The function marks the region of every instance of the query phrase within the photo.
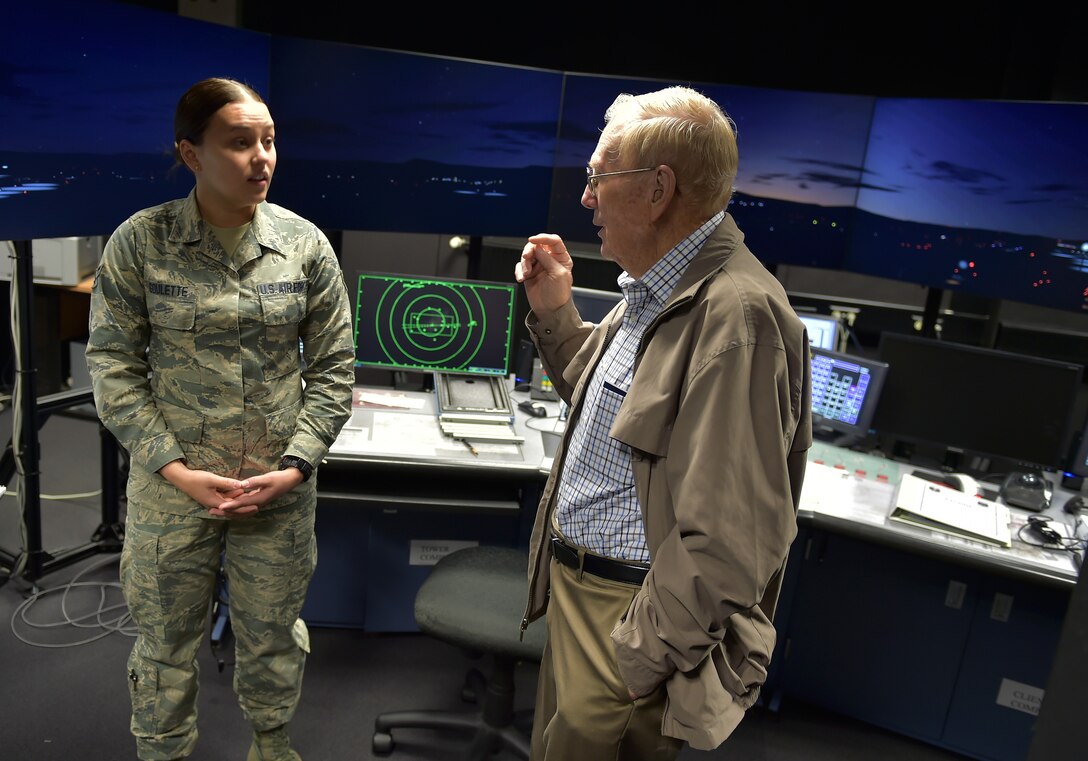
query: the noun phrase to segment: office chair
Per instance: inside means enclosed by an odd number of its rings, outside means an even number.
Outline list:
[[[416,595],[414,607],[415,620],[423,632],[468,651],[491,657],[491,672],[486,678],[475,668],[468,673],[463,696],[473,695],[481,702],[478,711],[407,710],[383,713],[376,718],[372,746],[374,754],[386,755],[394,750],[393,730],[397,728],[447,729],[473,733],[464,757],[470,761],[482,761],[505,747],[528,759],[530,740],[520,725],[528,712],[514,713],[514,671],[519,662],[540,662],[547,637],[544,618],[532,623],[520,639],[520,626],[527,593],[527,555],[522,551],[503,547],[477,546],[457,550],[438,561]]]
[[[211,622],[209,639],[211,651],[217,662],[218,672],[222,672],[227,664],[226,656],[221,655],[221,651],[228,652],[233,639],[233,634],[230,621],[230,604],[229,585],[225,569],[224,550],[220,551],[220,564],[216,576],[215,595],[212,601],[210,618]]]

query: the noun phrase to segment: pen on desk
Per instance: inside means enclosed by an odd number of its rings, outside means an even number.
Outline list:
[[[478,451],[475,446],[471,444],[471,442],[464,438],[463,441],[469,450],[474,456],[478,456]]]

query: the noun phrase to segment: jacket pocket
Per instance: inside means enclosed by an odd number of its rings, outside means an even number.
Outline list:
[[[261,294],[260,299],[264,328],[260,348],[264,361],[264,374],[267,381],[301,370],[301,358],[298,328],[306,313],[307,292],[304,281],[299,284],[300,291],[296,293]]]
[[[302,404],[301,400],[286,407],[271,413],[266,418],[267,429],[270,440],[277,441],[282,441],[284,446],[294,434],[297,426],[297,420]],[[278,451],[282,451],[282,447]]]
[[[149,299],[148,304],[149,321],[155,326],[175,330],[189,331],[195,327],[196,301],[192,299],[171,299],[159,297]]]
[[[155,398],[154,403],[163,416],[169,430],[179,442],[190,443],[200,443],[203,437],[205,419],[203,415],[188,408],[173,403],[161,398]]]
[[[773,627],[757,610],[753,615],[737,614],[729,620],[723,641],[710,649],[696,669],[688,673],[676,672],[665,682],[669,698],[663,722],[665,734],[687,740],[694,747],[701,750],[713,749],[726,739],[741,721],[746,710],[755,703],[767,676],[767,669],[775,639]]]
[[[650,395],[645,393],[645,384],[641,385],[636,384],[628,391],[617,413],[609,435],[635,449],[657,457],[667,457],[677,412],[674,400],[656,392]]]
[[[149,322],[151,326],[148,351],[148,360],[151,367],[156,368],[151,381],[160,395],[170,395],[162,389],[176,390],[189,384],[199,384],[201,380],[201,366],[198,360],[196,320],[197,304],[195,299],[172,299],[159,296],[149,298],[148,305]]]
[[[738,726],[748,708],[756,702],[763,679],[759,679],[753,683],[749,681],[754,674],[742,674],[735,671],[727,664],[723,646],[715,646],[694,671],[686,673],[676,672],[666,681],[668,701],[663,721],[663,734],[686,740],[692,747],[701,750],[712,750],[722,743]]]

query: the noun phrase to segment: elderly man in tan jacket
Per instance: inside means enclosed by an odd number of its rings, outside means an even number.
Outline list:
[[[739,161],[733,123],[713,101],[688,88],[675,87],[639,96],[620,95],[605,115],[606,125],[589,163],[582,205],[593,211],[603,256],[624,268],[618,279],[625,298],[598,326],[582,321],[571,301],[573,260],[558,235],[530,236],[514,272],[532,307],[526,322],[547,373],[571,412],[538,512],[530,546],[529,595],[523,626],[547,612],[549,640],[540,672],[532,746],[533,761],[673,760],[685,742],[698,749],[715,748],[730,734],[759,695],[776,641],[772,619],[796,525],[796,511],[811,437],[808,340],[781,286],[744,245],[742,233],[726,210]]]

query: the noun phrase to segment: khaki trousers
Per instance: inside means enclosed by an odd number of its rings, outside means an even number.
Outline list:
[[[682,741],[660,735],[666,696],[663,685],[652,694],[633,701],[619,675],[610,633],[628,608],[639,588],[634,585],[610,581],[568,567],[551,559],[551,593],[547,616],[548,640],[539,672],[530,761],[670,761],[678,756]]]

